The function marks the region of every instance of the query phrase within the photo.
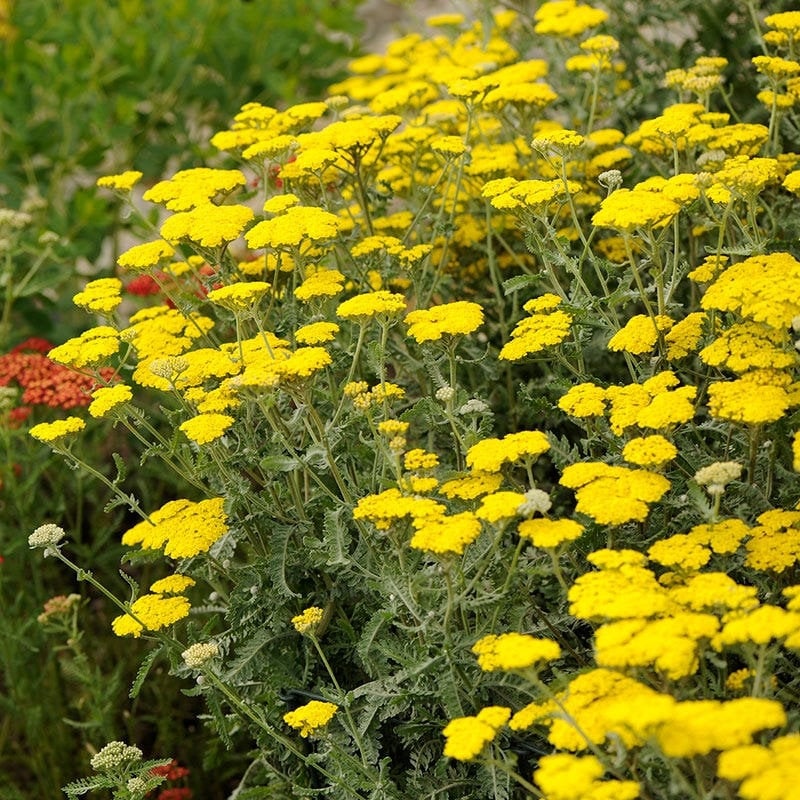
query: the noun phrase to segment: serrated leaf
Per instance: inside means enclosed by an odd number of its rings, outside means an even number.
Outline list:
[[[323,528],[325,535],[324,542],[328,555],[327,566],[344,566],[350,564],[349,548],[351,537],[350,531],[342,518],[343,509],[338,509],[337,511],[325,511]]]
[[[226,749],[230,750],[233,749],[233,742],[227,728],[227,722],[218,699],[212,691],[205,695],[207,704],[211,713],[215,728]]]
[[[502,287],[505,295],[509,295],[521,290],[533,287],[541,281],[541,276],[537,275],[518,275],[503,281]]]
[[[687,488],[687,495],[693,504],[700,512],[707,521],[713,519],[713,510],[706,494],[694,481],[689,481]]]
[[[268,563],[268,570],[273,589],[288,597],[300,598],[300,594],[296,593],[289,587],[286,576],[290,541],[294,530],[291,526],[279,526],[272,530],[270,539],[271,553]]]
[[[375,665],[369,655],[375,640],[381,629],[393,616],[391,612],[384,610],[379,610],[371,616],[366,625],[364,625],[362,634],[356,646],[356,650],[361,661],[368,673],[372,675]]]
[[[139,668],[129,691],[129,697],[132,699],[136,698],[141,690],[142,686],[154,663],[162,651],[162,647],[157,647],[145,656]]]
[[[258,631],[251,637],[245,640],[242,646],[237,648],[235,657],[229,663],[228,668],[224,675],[224,680],[238,686],[241,682],[249,680],[259,666],[256,662],[261,651],[270,640],[272,636],[264,629]]]
[[[117,472],[117,475],[113,482],[119,482],[124,481],[127,476],[127,468],[125,462],[119,453],[113,451],[112,456]]]
[[[127,583],[131,590],[131,595],[130,602],[133,602],[138,596],[140,587],[137,581],[132,577],[122,570],[117,571],[126,583]]]
[[[89,778],[83,778],[73,781],[62,787],[62,791],[70,798],[80,796],[96,789],[109,788],[116,788],[116,782],[105,776],[97,776]]]
[[[288,456],[279,454],[275,454],[264,457],[259,463],[260,468],[265,472],[290,472],[300,467],[301,465],[298,459]]]

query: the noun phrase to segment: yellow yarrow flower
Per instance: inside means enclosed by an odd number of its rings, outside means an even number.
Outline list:
[[[570,335],[573,315],[563,310],[551,310],[537,302],[543,298],[538,298],[525,304],[524,308],[531,313],[529,317],[522,319],[511,332],[511,340],[503,345],[498,356],[501,360],[517,361],[563,342]],[[555,297],[560,301],[555,295],[545,295],[546,300]]]
[[[283,720],[290,726],[298,731],[304,739],[316,734],[329,723],[338,710],[338,706],[333,703],[323,701],[313,700],[308,703],[284,715]]]
[[[527,501],[524,493],[512,491],[499,491],[484,496],[475,514],[478,518],[488,522],[501,522],[521,514],[520,507]]]
[[[202,445],[215,441],[221,438],[234,422],[234,418],[229,415],[209,412],[200,414],[183,422],[179,428],[190,440],[197,444]]]
[[[384,290],[357,295],[341,303],[337,309],[337,316],[345,319],[360,320],[366,320],[381,316],[395,316],[406,310],[406,300],[404,296]]]
[[[308,378],[333,362],[330,355],[324,348],[316,346],[308,346],[299,348],[289,354],[289,356],[276,365],[276,373],[281,378],[287,380]]]
[[[131,604],[130,611],[139,619],[127,614],[116,617],[112,622],[112,630],[118,636],[131,635],[138,639],[143,630],[156,631],[171,625],[189,615],[190,604],[188,599],[182,595],[165,597],[161,593],[143,595]]]
[[[323,209],[312,206],[293,206],[273,218],[259,222],[246,233],[245,240],[251,249],[270,248],[275,249],[288,248],[297,248],[304,243],[317,243],[335,239],[343,228],[344,223],[341,218]]]
[[[266,295],[270,288],[270,284],[263,281],[248,281],[230,284],[208,292],[207,297],[209,301],[235,312],[252,309],[262,297]]]
[[[749,320],[763,323],[779,330],[791,328],[792,320],[800,314],[800,263],[790,254],[783,251],[769,254],[752,256],[727,268],[706,291],[701,301],[702,308],[735,312]]]
[[[296,631],[302,634],[313,633],[322,621],[324,617],[324,610],[319,607],[313,606],[306,609],[300,614],[293,617],[291,621]]]
[[[629,233],[639,229],[647,230],[666,226],[680,212],[680,205],[663,195],[651,191],[639,190],[618,189],[602,201],[600,208],[592,217],[592,224],[597,227],[605,227]]]
[[[516,433],[508,434],[501,439],[495,438],[488,438],[480,441],[468,449],[466,460],[467,464],[473,472],[486,473],[499,472],[504,464],[528,458],[534,459],[550,449],[550,444],[546,434],[540,431],[522,431]]]
[[[143,200],[164,205],[168,210],[181,212],[190,210],[199,205],[207,205],[219,195],[226,195],[238,188],[246,185],[246,176],[239,170],[227,170],[202,167],[182,170],[174,174],[171,178],[159,182],[143,193]]]
[[[649,512],[649,504],[660,500],[671,484],[664,476],[641,469],[632,470],[624,467],[595,462],[584,462],[567,466],[563,471],[560,483],[576,491],[576,511],[587,514],[600,524],[616,525],[631,521],[644,521]]]
[[[612,336],[607,345],[609,350],[626,352],[636,355],[640,355],[651,352],[655,347],[660,335],[672,328],[673,320],[667,315],[658,315],[654,318],[644,315],[634,315],[628,321],[625,326]]]
[[[535,24],[534,32],[540,35],[549,35],[563,37],[575,37],[579,36],[589,29],[598,26],[608,18],[607,12],[591,6],[579,3],[575,0],[551,0],[540,5],[534,15]]]
[[[624,446],[622,454],[623,458],[630,463],[647,467],[659,467],[674,459],[678,453],[677,447],[660,435],[656,434],[651,436],[639,437],[631,440]]]
[[[665,755],[672,758],[688,758],[698,755],[706,755],[714,751],[724,751],[751,743],[755,734],[764,729],[782,727],[786,722],[786,713],[779,702],[762,698],[746,697],[723,702],[712,700],[684,701],[676,704],[669,716],[656,732],[656,740]]]
[[[169,558],[188,558],[206,551],[227,532],[227,520],[224,510],[224,498],[211,498],[197,502],[182,500],[171,501],[149,515],[149,520],[144,520],[128,530],[122,537],[122,543],[129,546],[139,546],[145,549],[162,549]]]
[[[110,326],[96,326],[85,331],[78,337],[73,338],[49,351],[48,356],[52,361],[77,369],[94,368],[107,361],[112,355],[116,355],[119,349],[120,338],[118,332]]]
[[[482,324],[484,316],[482,307],[477,303],[466,301],[458,301],[444,304],[428,309],[418,309],[406,314],[405,321],[408,325],[408,335],[415,339],[418,343],[441,340],[445,336],[465,335],[473,332]]]
[[[548,800],[577,800],[581,798],[601,800],[636,800],[639,796],[639,784],[634,781],[611,780],[601,781],[606,769],[594,755],[579,756],[568,753],[555,753],[546,755],[539,759],[537,768],[534,773],[534,780]]]
[[[561,653],[559,645],[554,641],[547,639],[539,639],[526,634],[512,632],[498,635],[489,635],[482,638],[473,645],[472,650],[478,657],[478,663],[482,670],[487,671],[501,670],[506,671],[524,670],[533,667],[543,661],[551,661],[557,659]]]
[[[682,320],[676,323],[665,333],[664,338],[667,348],[667,358],[671,361],[686,357],[695,350],[702,336],[707,316],[705,312],[692,312]]]
[[[711,557],[711,550],[703,545],[696,537],[690,534],[676,534],[656,542],[648,549],[648,558],[652,561],[684,572],[696,571],[707,564]]]
[[[340,329],[336,323],[322,321],[304,325],[295,332],[295,338],[297,342],[308,345],[314,345],[321,344],[332,341]]]
[[[416,531],[409,542],[412,548],[442,556],[455,555],[461,555],[467,546],[476,540],[482,531],[481,523],[477,516],[470,512],[463,512],[453,515],[441,515],[424,517],[413,521]]]
[[[780,379],[780,375],[770,370],[754,370],[733,381],[717,381],[708,386],[709,412],[713,417],[727,421],[753,425],[759,425],[777,421],[785,415],[791,404],[791,397],[785,385]]]
[[[798,363],[797,351],[790,352],[785,349],[786,341],[786,333],[759,322],[744,321],[733,325],[720,333],[714,341],[699,352],[700,359],[709,366],[724,367],[738,373],[744,373],[752,369],[785,369]]]
[[[178,574],[174,574],[158,580],[153,583],[150,587],[150,591],[159,594],[178,594],[195,585],[195,580],[186,575]]]
[[[44,443],[51,444],[58,443],[72,434],[79,432],[85,428],[85,423],[82,418],[71,416],[64,419],[51,422],[46,422],[40,423],[32,427],[28,432],[30,436]]]
[[[307,276],[300,286],[295,289],[295,297],[303,303],[321,297],[332,297],[340,293],[344,289],[345,276],[337,270],[322,269]]]
[[[717,762],[717,773],[719,777],[729,781],[741,781],[737,791],[738,796],[748,800],[794,800],[797,793],[797,775],[800,768],[800,733],[792,733],[774,738],[767,745],[755,744],[747,744],[725,750],[719,754]],[[800,18],[800,12],[784,12],[788,14],[795,14]]]
[[[760,55],[752,58],[752,63],[758,72],[776,81],[781,81],[800,73],[800,64],[796,61],[774,56]]]
[[[747,553],[745,560],[746,566],[759,570],[767,570],[777,573],[781,573],[794,566],[800,559],[800,512],[775,509],[760,515],[757,519],[758,525],[749,530],[750,537],[745,546]]]
[[[445,514],[446,509],[442,504],[428,498],[404,495],[398,488],[391,488],[375,495],[369,495],[360,499],[355,506],[353,513],[354,519],[369,519],[380,530],[386,530],[397,520],[410,517],[419,524],[429,518],[437,518]]]
[[[719,622],[715,615],[704,613],[676,612],[665,618],[649,620],[640,618],[619,620],[602,625],[595,633],[596,662],[599,666],[623,670],[627,668],[654,668],[670,679],[675,680],[694,674],[699,667],[699,650],[718,632]]]
[[[131,388],[124,384],[117,384],[113,386],[97,388],[91,395],[93,399],[88,408],[89,414],[96,418],[104,417],[117,408],[131,401],[133,396]]]
[[[102,176],[97,179],[96,183],[97,187],[114,189],[123,192],[130,192],[133,187],[142,177],[143,173],[139,171],[130,170],[122,173],[110,175]]]
[[[428,452],[422,449],[417,448],[409,451],[404,455],[404,467],[408,470],[421,470],[432,469],[438,466],[439,462],[438,456],[434,453]]]
[[[555,520],[547,518],[538,518],[525,520],[518,525],[519,536],[530,540],[534,546],[545,549],[555,549],[565,542],[572,541],[580,537],[585,530],[582,525],[572,519],[561,519]]]
[[[769,27],[785,33],[796,33],[800,32],[800,11],[788,11],[771,14],[764,18],[764,23]]]
[[[558,400],[558,406],[570,416],[580,419],[595,416],[604,416],[606,409],[606,390],[601,387],[591,383],[582,383],[571,388]]]
[[[800,613],[772,605],[762,605],[745,612],[726,616],[722,628],[712,642],[714,649],[721,650],[728,645],[749,644],[765,645],[774,640],[784,640],[793,639],[797,645],[800,632]]]
[[[503,478],[499,473],[485,473],[477,472],[470,475],[450,480],[441,485],[439,492],[444,496],[450,498],[456,497],[462,499],[473,499],[496,490],[502,484]]]
[[[462,761],[470,761],[476,758],[484,749],[489,742],[493,741],[499,730],[508,720],[511,714],[510,709],[498,706],[491,706],[483,709],[475,716],[458,717],[450,721],[443,731],[446,742],[444,748],[444,755]]]
[[[152,242],[148,242],[131,247],[117,258],[117,264],[126,270],[146,270],[156,267],[161,263],[170,259],[175,255],[175,249],[167,242],[160,239]]]
[[[254,212],[249,207],[242,205],[225,205],[219,206],[212,203],[202,203],[189,210],[174,214],[163,223],[160,230],[161,236],[166,240],[172,242],[187,240],[206,248],[220,247],[239,238],[248,224],[254,217]]]
[[[75,305],[87,311],[102,314],[111,314],[122,302],[121,294],[122,282],[116,278],[101,278],[88,283],[82,291],[74,295],[72,299]]]

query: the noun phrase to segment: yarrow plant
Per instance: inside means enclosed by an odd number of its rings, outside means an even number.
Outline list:
[[[800,156],[789,149],[796,128],[798,11],[752,17],[765,54],[738,65],[708,53],[659,77],[664,106],[627,114],[637,63],[626,64],[611,11],[570,0],[551,0],[532,13],[486,9],[479,23],[454,14],[430,19],[430,36],[410,35],[351,63],[349,75],[322,100],[279,109],[249,102],[210,143],[232,160],[226,168],[192,167],[150,185],[141,200],[159,206],[160,227],[117,259],[123,277],[148,275],[155,290],[130,309],[116,302],[119,283],[94,281],[75,300],[103,321],[53,350],[50,358],[95,380],[89,412],[35,427],[30,435],[104,483],[138,520],[120,530],[133,596],[122,600],[69,556],[69,541],[46,525],[30,536],[115,606],[114,635],[151,642],[146,668],[159,660],[206,701],[212,733],[231,749],[245,739],[251,758],[231,795],[364,798],[770,798],[790,795],[799,763],[796,658],[800,643],[800,538],[798,353],[800,270],[794,247]],[[70,443],[90,426],[122,425],[184,482],[185,493],[153,509],[74,454]],[[746,70],[760,91],[739,110],[726,92],[727,73]],[[151,424],[142,409],[153,394],[167,413],[163,426]],[[101,182],[125,193],[131,179],[122,173]],[[142,563],[156,564],[163,578],[138,577]]]

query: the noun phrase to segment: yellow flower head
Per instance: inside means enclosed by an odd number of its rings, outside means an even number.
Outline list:
[[[191,441],[201,445],[215,441],[222,437],[234,422],[234,418],[225,414],[208,412],[199,414],[182,423],[179,428]]]
[[[426,310],[420,309],[413,311],[406,315],[405,322],[409,325],[408,334],[419,343],[440,340],[445,336],[465,335],[471,333],[483,323],[483,309],[476,303],[465,301],[457,301],[440,305]]]
[[[29,435],[38,440],[44,443],[51,444],[57,443],[73,434],[85,429],[85,423],[82,418],[71,416],[64,419],[51,422],[46,422],[40,423],[32,427],[29,431]]]
[[[499,730],[507,721],[510,716],[510,708],[493,706],[482,709],[477,716],[469,716],[457,718],[450,721],[443,731],[446,741],[444,749],[444,755],[462,761],[469,761],[475,759],[489,742],[493,741]]]
[[[545,549],[553,549],[568,541],[572,541],[580,537],[585,530],[582,525],[572,519],[561,519],[555,520],[547,518],[536,518],[522,521],[517,528],[520,536],[530,540],[534,546]]]
[[[155,631],[169,626],[188,615],[190,610],[190,604],[188,599],[181,595],[166,597],[160,593],[142,595],[132,604],[130,609],[131,613],[116,617],[112,622],[112,629],[117,636],[131,635],[138,639],[144,629]]]
[[[534,666],[540,662],[556,660],[560,655],[560,646],[550,639],[539,639],[522,633],[507,633],[499,635],[488,635],[479,640],[471,649],[478,657],[478,663],[482,670],[487,671],[501,670],[505,671],[524,670]]]
[[[82,291],[73,296],[73,304],[85,310],[100,314],[111,314],[122,302],[121,296],[122,282],[116,278],[101,278],[88,283]]]
[[[306,609],[299,615],[293,617],[291,621],[296,631],[302,634],[313,633],[317,626],[322,622],[324,615],[324,610],[319,607],[313,606]]]
[[[313,700],[308,703],[284,715],[283,719],[291,727],[299,731],[301,736],[305,738],[316,734],[329,723],[338,710],[338,706],[333,703],[323,701]]]
[[[377,317],[391,317],[396,316],[406,310],[406,301],[403,295],[392,293],[386,290],[382,290],[373,292],[357,295],[341,303],[337,309],[337,314],[340,318],[365,321]]]
[[[108,188],[127,193],[130,192],[133,187],[141,178],[143,173],[134,170],[130,170],[119,174],[108,175],[99,177],[96,182],[97,187]]]
[[[93,399],[88,409],[90,415],[96,418],[104,417],[120,406],[132,401],[132,391],[130,387],[124,384],[117,384],[113,386],[97,388],[92,394]]]
[[[235,312],[252,309],[258,302],[270,289],[270,284],[263,281],[249,281],[234,283],[209,291],[207,297],[209,301]]]
[[[149,202],[162,204],[170,211],[188,211],[199,205],[206,205],[219,196],[225,196],[238,188],[246,185],[246,176],[240,170],[227,170],[201,167],[179,171],[169,179],[158,182],[143,194],[143,199]]]

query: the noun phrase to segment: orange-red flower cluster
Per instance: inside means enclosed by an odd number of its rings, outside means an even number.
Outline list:
[[[19,405],[10,412],[11,422],[20,423],[28,416],[35,405],[68,410],[77,407],[90,405],[92,391],[98,387],[92,378],[73,371],[50,360],[46,354],[53,345],[42,338],[31,338],[14,347],[9,353],[0,355],[0,386],[16,385],[22,389]],[[106,368],[100,371],[104,378],[111,379],[114,370]]]
[[[164,766],[152,768],[151,772],[156,775],[162,775],[170,782],[180,780],[188,776],[190,770],[186,767],[181,766],[174,758],[170,763]],[[168,787],[160,790],[155,800],[191,800],[193,793],[191,789],[186,787]]]

